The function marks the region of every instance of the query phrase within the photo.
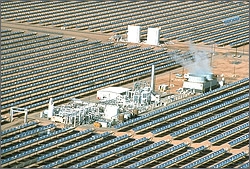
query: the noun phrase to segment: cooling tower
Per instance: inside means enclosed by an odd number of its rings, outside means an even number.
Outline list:
[[[203,93],[217,88],[221,86],[219,84],[216,77],[211,73],[202,75],[194,74],[189,74],[187,77],[188,80],[184,81],[183,86],[183,90],[192,89],[199,93]]]

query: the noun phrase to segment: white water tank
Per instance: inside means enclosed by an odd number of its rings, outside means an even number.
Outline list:
[[[147,37],[147,44],[152,45],[159,45],[160,33],[160,29],[158,28],[148,28]]]
[[[108,127],[108,123],[104,121],[96,121],[101,124],[101,127],[107,128]]]
[[[106,105],[104,112],[104,118],[107,119],[111,120],[117,118],[117,116],[119,112],[119,107],[115,105]]]
[[[128,25],[128,36],[127,38],[128,42],[136,43],[140,43],[140,26]]]

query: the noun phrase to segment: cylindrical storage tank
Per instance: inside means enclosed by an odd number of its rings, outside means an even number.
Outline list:
[[[124,114],[119,114],[118,118],[120,122],[124,122]]]
[[[107,128],[108,126],[107,122],[103,121],[98,121],[99,124],[100,122],[101,127]]]
[[[105,119],[109,119],[110,121],[113,117],[117,117],[117,116],[119,112],[119,107],[115,105],[107,105],[104,111],[105,116],[104,117]]]
[[[94,122],[94,127],[100,128],[101,126],[102,125],[98,122]]]
[[[134,116],[137,116],[138,114],[138,109],[134,109],[133,112]]]

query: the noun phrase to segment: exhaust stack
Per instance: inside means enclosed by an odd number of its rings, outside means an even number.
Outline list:
[[[53,100],[54,99],[50,98],[48,108],[48,113],[47,117],[50,118],[53,116],[53,112],[54,106]]]
[[[155,67],[156,66],[152,65],[151,79],[151,91],[153,91],[154,93],[155,89]]]

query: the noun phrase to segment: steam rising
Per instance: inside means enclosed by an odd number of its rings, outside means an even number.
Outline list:
[[[191,52],[194,58],[193,61],[189,62],[184,61],[184,59],[180,60],[178,60],[178,63],[182,65],[185,69],[187,69],[189,73],[200,75],[208,74],[212,73],[212,69],[210,65],[210,61],[209,57],[211,50],[210,52],[207,48],[197,49],[197,48],[193,43],[189,42],[189,46],[190,54]]]

